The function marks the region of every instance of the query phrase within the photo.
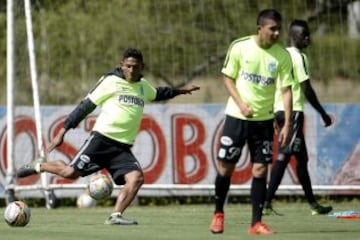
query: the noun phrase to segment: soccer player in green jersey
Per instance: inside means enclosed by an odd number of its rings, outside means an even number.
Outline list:
[[[293,134],[291,144],[286,148],[280,148],[274,164],[272,168],[268,190],[263,212],[266,216],[277,212],[272,209],[271,202],[274,197],[283,177],[284,173],[292,155],[295,156],[297,162],[296,169],[298,178],[312,211],[312,215],[319,214],[327,214],[332,210],[332,206],[322,206],[316,202],[313,192],[307,166],[308,160],[308,155],[304,135],[302,131],[304,123],[304,97],[321,116],[325,127],[330,126],[333,122],[332,118],[322,107],[310,82],[309,67],[307,58],[303,50],[309,46],[310,42],[310,32],[307,22],[302,20],[294,20],[291,24],[289,30],[289,46],[287,49],[290,54],[292,59],[295,79],[295,83],[292,88],[293,94]],[[283,127],[284,117],[281,92],[276,93],[275,109],[276,113],[275,118],[279,127]]]
[[[17,176],[24,177],[43,172],[56,174],[65,178],[74,179],[94,173],[102,169],[107,169],[116,184],[124,185],[117,198],[113,212],[104,224],[135,225],[137,221],[124,218],[122,214],[133,200],[144,181],[143,170],[131,150],[133,144],[141,122],[145,102],[167,100],[181,94],[189,94],[200,89],[196,86],[184,87],[179,89],[168,87],[161,87],[155,88],[143,77],[142,72],[144,65],[142,53],[136,49],[129,48],[124,51],[120,66],[103,76],[85,98],[70,114],[64,123],[63,127],[49,145],[48,152],[62,144],[65,135],[68,130],[75,127],[90,113],[98,106],[102,108],[90,135],[70,164],[65,164],[62,160],[46,162],[40,159],[18,169]]]
[[[281,15],[276,10],[267,9],[260,12],[257,19],[257,35],[236,39],[230,46],[222,70],[224,84],[230,96],[225,111],[225,119],[217,159],[218,172],[215,181],[215,211],[210,226],[210,231],[215,234],[224,232],[224,205],[231,182],[231,177],[239,160],[243,147],[248,143],[252,165],[251,199],[252,203],[252,217],[251,224],[248,230],[248,234],[270,234],[274,232],[262,221],[262,213],[266,192],[267,166],[272,160],[273,137],[274,131],[273,125],[274,115],[273,111],[275,91],[277,87],[282,90],[285,113],[285,123],[280,133],[281,144],[284,148],[289,142],[291,134],[291,126],[292,97],[291,86],[293,82],[291,59],[286,49],[277,43],[281,27]]]

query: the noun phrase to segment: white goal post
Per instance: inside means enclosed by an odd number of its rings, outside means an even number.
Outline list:
[[[14,67],[15,57],[14,50],[14,4],[13,0],[7,0],[7,54],[6,58],[7,64],[7,129],[7,153],[8,165],[5,178],[5,187],[6,201],[7,203],[11,202],[15,199],[14,192],[15,177],[14,174],[14,113],[14,75],[15,77]]]
[[[7,107],[8,112],[7,119],[8,130],[7,128],[8,139],[7,152],[8,166],[6,176],[6,199],[8,203],[15,200],[14,191],[15,178],[14,169],[15,164],[14,151],[14,99],[14,65],[15,67],[14,52],[15,46],[13,38],[14,38],[14,10],[13,8],[14,4],[12,0],[8,0],[7,3],[7,48],[8,52],[7,59],[7,100],[8,102]],[[31,5],[30,0],[24,0],[26,25],[29,61],[30,70],[33,96],[33,102],[35,117],[38,153],[38,156],[43,159],[45,158],[45,149],[42,137],[42,129],[40,111],[40,107],[39,92],[36,62],[34,41],[32,25]],[[56,204],[54,195],[51,189],[48,188],[46,173],[42,173],[41,180],[42,187],[46,200],[46,208],[53,208]]]
[[[29,61],[32,87],[33,97],[33,102],[35,117],[36,130],[38,153],[38,157],[45,160],[46,152],[45,145],[43,139],[40,109],[40,103],[37,68],[36,63],[35,50],[32,21],[31,6],[30,0],[24,0],[25,8],[26,25],[28,46]],[[45,173],[41,173],[41,182],[43,189],[46,201],[46,208],[52,208],[56,206],[56,200],[53,191],[47,187],[48,183],[46,175],[48,174],[44,172]]]

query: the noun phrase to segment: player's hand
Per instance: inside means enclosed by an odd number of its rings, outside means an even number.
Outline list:
[[[287,147],[290,143],[291,140],[292,130],[291,126],[287,127],[285,126],[280,130],[279,137],[279,141],[282,148]]]
[[[243,102],[240,106],[241,113],[246,117],[248,118],[252,118],[253,116],[253,112],[252,108],[248,105],[244,103]]]
[[[49,145],[47,149],[48,154],[49,153],[54,149],[62,144],[64,139],[65,134],[67,131],[66,129],[62,128],[59,132],[52,140]]]
[[[200,90],[200,87],[195,85],[192,85],[188,87],[184,87],[179,89],[181,95],[182,94],[189,94],[191,95],[193,91],[197,91]]]
[[[322,115],[322,119],[324,124],[324,127],[327,127],[331,125],[335,122],[335,116],[333,114],[329,114],[325,113],[327,114]]]

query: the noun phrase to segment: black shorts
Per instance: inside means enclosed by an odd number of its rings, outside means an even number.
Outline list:
[[[220,148],[218,154],[218,159],[222,161],[226,161],[235,163],[239,161],[243,147],[247,143],[248,145],[252,162],[261,163],[271,163],[273,150],[273,136],[274,132],[273,125],[273,119],[262,121],[248,121],[239,119],[226,115],[222,135],[220,139]]]
[[[290,143],[287,147],[283,148],[279,148],[279,152],[281,153],[288,154],[294,154],[307,151],[303,132],[304,120],[304,112],[294,111],[292,115],[293,122],[292,135]],[[281,129],[284,125],[284,111],[277,111],[275,115],[275,120]]]
[[[125,183],[124,176],[125,174],[135,170],[142,172],[140,164],[132,153],[131,150],[131,145],[121,143],[106,137],[97,132],[93,132],[85,142],[70,164],[72,166],[81,173],[81,176],[86,176],[105,168],[111,175],[114,181],[117,185],[121,185]]]

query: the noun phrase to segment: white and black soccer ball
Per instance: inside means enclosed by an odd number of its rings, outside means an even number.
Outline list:
[[[78,208],[86,208],[95,207],[96,205],[96,200],[90,196],[89,195],[88,193],[83,193],[78,196],[77,201],[76,203]]]
[[[20,201],[16,201],[9,203],[5,209],[4,216],[4,218],[6,222],[9,226],[16,227],[22,227],[26,226],[29,222],[31,217],[31,211],[29,207],[24,202]]]
[[[89,181],[87,185],[87,192],[92,198],[96,200],[100,200],[109,197],[112,193],[113,189],[113,185],[112,181],[107,175],[103,174],[97,174],[93,176],[91,176]]]

